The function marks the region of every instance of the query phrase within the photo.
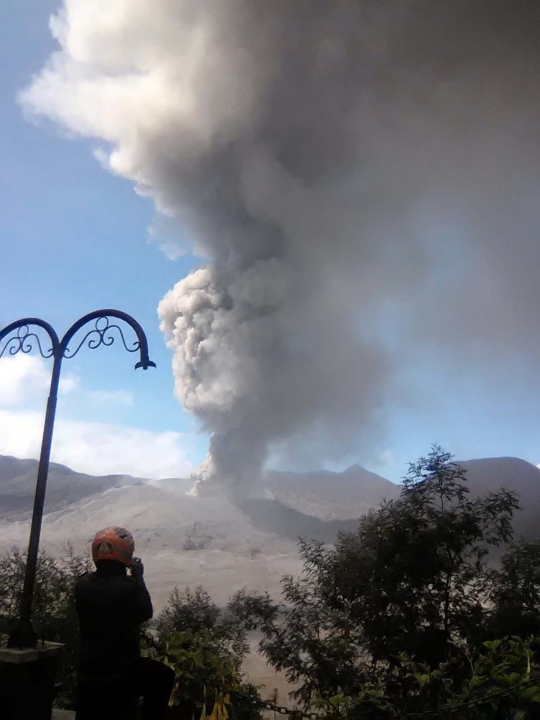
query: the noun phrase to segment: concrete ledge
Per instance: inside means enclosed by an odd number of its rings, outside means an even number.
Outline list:
[[[55,694],[55,680],[56,668],[60,654],[64,646],[58,643],[44,643],[35,648],[0,648],[0,713],[2,720],[51,720],[51,712]]]
[[[34,662],[38,660],[59,655],[65,645],[60,643],[46,642],[42,644],[40,642],[36,648],[0,648],[0,662],[19,664]]]

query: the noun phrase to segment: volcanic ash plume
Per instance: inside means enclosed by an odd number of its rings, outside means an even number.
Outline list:
[[[308,457],[311,466],[376,441],[383,405],[395,389],[400,359],[412,344],[439,349],[453,362],[462,361],[464,352],[488,359],[511,344],[539,358],[537,203],[539,128],[538,7],[526,0],[416,0],[200,0],[67,0],[50,25],[61,47],[21,97],[25,107],[101,144],[98,157],[115,173],[135,181],[138,191],[154,199],[158,212],[173,220],[206,263],[181,280],[162,300],[158,312],[171,350],[178,398],[211,434],[209,455],[197,475],[196,491],[254,487],[271,447],[289,458]]]

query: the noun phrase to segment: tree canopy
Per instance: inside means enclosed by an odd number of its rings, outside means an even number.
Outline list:
[[[532,541],[512,545],[512,515],[518,507],[518,496],[502,488],[483,497],[471,498],[464,470],[442,448],[434,447],[428,456],[411,465],[398,500],[386,502],[360,519],[357,532],[341,535],[333,548],[305,539],[299,546],[305,566],[301,578],[284,577],[282,602],[276,603],[266,594],[243,592],[235,596],[232,607],[248,626],[260,629],[264,636],[259,648],[274,667],[284,671],[297,688],[293,695],[307,706],[316,699],[355,698],[363,708],[367,690],[378,697],[390,706],[414,710],[439,707],[463,695],[474,674],[473,668],[490,652],[486,642],[516,634],[523,642],[521,658],[532,652],[528,636],[537,633],[540,583],[540,546]],[[491,548],[508,547],[499,570],[488,561]]]

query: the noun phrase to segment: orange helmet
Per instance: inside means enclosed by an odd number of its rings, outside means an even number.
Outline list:
[[[120,527],[110,527],[100,531],[96,534],[92,543],[92,556],[95,563],[102,560],[115,560],[121,562],[127,566],[131,565],[135,547],[133,537],[129,531]]]

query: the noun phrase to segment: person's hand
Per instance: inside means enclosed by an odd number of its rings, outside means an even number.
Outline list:
[[[133,557],[131,567],[130,565],[131,573],[132,577],[137,580],[142,580],[144,573],[144,566],[141,559],[137,557]]]

